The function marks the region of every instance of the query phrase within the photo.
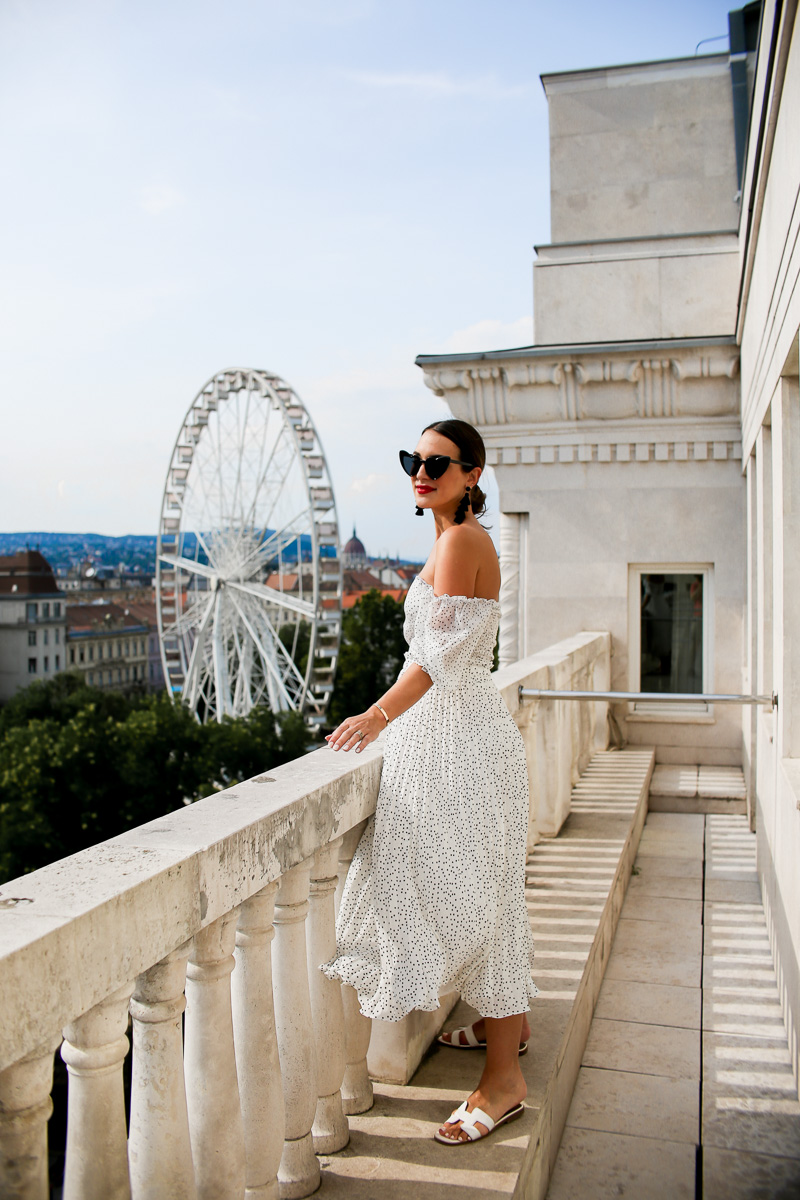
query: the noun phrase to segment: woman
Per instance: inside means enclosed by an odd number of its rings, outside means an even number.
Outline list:
[[[453,987],[482,1014],[475,1026],[440,1037],[442,1044],[465,1049],[486,1044],[486,1064],[477,1088],[434,1136],[446,1144],[464,1144],[487,1135],[495,1126],[522,1114],[526,1087],[517,1059],[527,1046],[529,1000],[537,993],[531,978],[532,942],[523,893],[528,814],[527,770],[521,738],[490,675],[499,616],[500,571],[493,543],[477,519],[486,499],[478,484],[485,462],[484,444],[476,429],[461,420],[445,420],[426,427],[413,455],[401,451],[401,462],[411,479],[418,512],[432,511],[437,535],[427,563],[408,591],[404,634],[410,646],[399,679],[368,711],[344,720],[326,739],[333,750],[361,750],[388,727],[376,816],[368,825],[349,870],[337,923],[337,954],[323,972],[357,988],[362,1013],[373,1018],[397,1021],[413,1009],[434,1010],[444,986]]]

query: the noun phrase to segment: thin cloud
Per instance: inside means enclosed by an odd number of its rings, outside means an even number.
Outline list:
[[[180,206],[184,203],[184,195],[172,185],[155,184],[140,188],[139,203],[141,208],[150,215],[157,215]]]
[[[444,72],[392,72],[356,71],[345,74],[353,82],[369,87],[414,92],[420,95],[445,97],[468,96],[498,100],[518,98],[530,93],[530,84],[510,85],[503,84],[493,76],[485,76],[468,79],[456,79]]]
[[[451,334],[436,351],[440,353],[463,353],[506,349],[531,345],[533,341],[533,322],[531,316],[525,316],[511,322],[505,322],[495,319],[485,319]]]
[[[385,486],[389,482],[389,478],[386,474],[371,473],[364,477],[352,480],[348,489],[348,494],[362,494],[376,491]]]

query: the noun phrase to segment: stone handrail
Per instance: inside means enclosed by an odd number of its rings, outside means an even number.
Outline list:
[[[547,690],[579,690],[604,691],[610,686],[611,636],[604,632],[582,632],[499,670],[494,677],[523,737],[527,758],[531,799],[528,844],[529,851],[541,837],[556,836],[569,813],[571,793],[593,753],[607,747],[607,702],[591,702],[575,704],[554,700],[520,700],[519,687]]]
[[[349,1138],[347,1114],[364,1111],[373,1102],[365,1059],[371,1031],[352,990],[325,979],[316,967],[335,952],[334,896],[377,798],[382,760],[381,739],[357,756],[322,749],[0,887],[0,1194],[10,1200],[46,1200],[47,1136],[54,1053],[59,1047],[70,1074],[64,1200],[147,1200],[309,1196],[320,1184],[317,1154],[343,1149]],[[607,635],[583,634],[494,676],[526,740],[533,799],[531,837],[548,833],[563,809],[562,790],[571,786],[601,735],[593,720],[519,704],[518,686],[602,686],[609,655]],[[126,1122],[123,1075],[131,1023],[133,1047],[130,1116]]]

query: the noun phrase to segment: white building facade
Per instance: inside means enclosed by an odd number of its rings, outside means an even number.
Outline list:
[[[66,606],[58,590],[54,574],[47,560],[37,551],[29,551],[9,556],[0,556],[0,704],[10,699],[22,688],[39,679],[47,680],[66,667]]]
[[[731,14],[732,54],[545,76],[551,128],[551,243],[537,248],[534,282],[535,345],[506,352],[418,357],[427,385],[482,431],[499,486],[502,590],[501,663],[512,662],[582,630],[606,630],[612,635],[611,685],[614,690],[705,695],[724,693],[778,694],[778,709],[724,707],[709,701],[615,704],[613,714],[627,743],[655,746],[657,762],[744,766],[759,845],[761,878],[795,1064],[800,1024],[800,547],[800,400],[798,396],[798,330],[800,326],[800,148],[795,129],[800,108],[800,38],[795,36],[794,7],[768,2],[761,16],[753,5]]]

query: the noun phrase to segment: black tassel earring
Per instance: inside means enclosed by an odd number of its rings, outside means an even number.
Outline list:
[[[423,516],[424,514],[424,510],[418,506],[417,506],[415,510],[415,515],[418,516]]]
[[[468,488],[454,515],[454,524],[459,525],[463,522],[470,508],[470,491]]]

